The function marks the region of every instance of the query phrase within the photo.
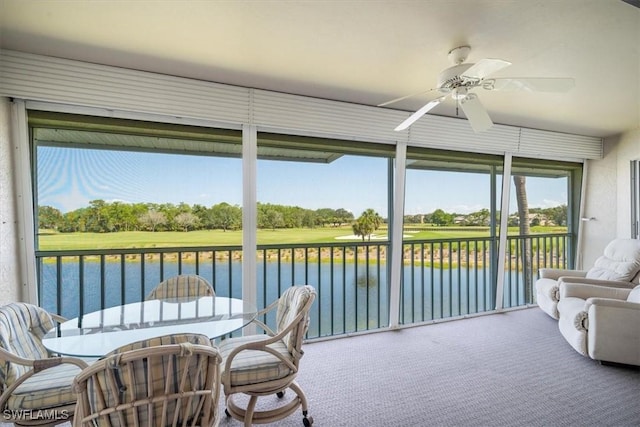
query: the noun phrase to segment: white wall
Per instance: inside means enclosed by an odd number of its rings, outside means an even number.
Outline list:
[[[6,98],[0,97],[0,305],[10,302],[20,300],[20,270],[17,227],[18,223],[15,184],[16,174],[14,173],[13,160],[15,148],[11,142],[10,111],[10,101]]]
[[[618,145],[617,168],[618,172],[617,187],[618,191],[617,206],[617,234],[620,236],[629,237],[631,233],[630,210],[631,212],[631,191],[630,162],[633,160],[640,160],[640,127],[631,132],[628,132],[621,137]]]
[[[595,220],[583,223],[583,267],[588,268],[593,265],[596,258],[601,255],[606,244],[614,238],[627,238],[631,237],[630,214],[631,185],[630,180],[630,161],[640,159],[640,128],[604,140],[604,156],[602,160],[588,160],[587,190],[585,197],[585,204],[584,217],[595,217]]]

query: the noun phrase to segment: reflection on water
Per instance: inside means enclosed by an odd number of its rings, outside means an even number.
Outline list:
[[[374,269],[369,269],[369,271],[364,273],[359,273],[357,278],[356,283],[358,287],[374,287],[378,285],[378,281],[376,273]]]

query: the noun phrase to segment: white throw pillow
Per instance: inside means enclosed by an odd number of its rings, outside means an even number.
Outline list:
[[[640,240],[634,239],[616,239],[609,243],[604,251],[604,255],[598,258],[595,263],[593,268],[588,271],[586,277],[588,278],[606,280],[631,281],[640,270]]]

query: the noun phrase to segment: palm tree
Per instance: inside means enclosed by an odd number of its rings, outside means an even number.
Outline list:
[[[364,242],[366,236],[371,240],[371,234],[380,227],[383,221],[379,214],[372,209],[368,209],[363,212],[363,214],[352,224],[352,228],[355,235],[361,236]]]
[[[526,176],[513,176],[515,188],[518,211],[519,223],[519,235],[526,236],[530,235],[529,211],[526,190]],[[521,239],[521,256],[525,288],[525,302],[532,302],[532,283],[530,271],[532,269],[530,251],[531,252],[530,242],[527,238]]]

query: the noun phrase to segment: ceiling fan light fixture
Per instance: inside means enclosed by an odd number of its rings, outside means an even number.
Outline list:
[[[462,86],[460,87],[454,88],[451,93],[451,97],[456,100],[461,100],[467,97],[468,93],[468,89],[466,87]]]

